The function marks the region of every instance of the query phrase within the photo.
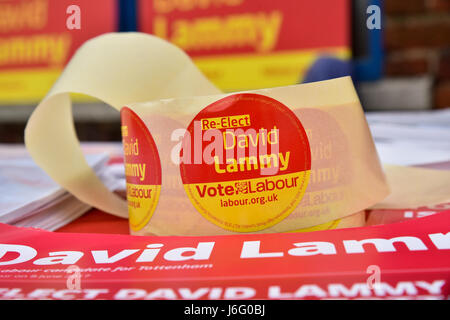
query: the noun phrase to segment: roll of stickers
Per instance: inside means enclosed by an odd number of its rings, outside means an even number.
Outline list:
[[[35,161],[56,181],[84,202],[110,213],[125,217],[128,210],[131,233],[141,235],[217,235],[221,234],[314,231],[312,227],[329,229],[341,226],[361,226],[364,214],[359,212],[382,200],[389,192],[362,109],[350,77],[308,84],[223,94],[204,77],[184,53],[172,45],[153,36],[136,33],[103,35],[88,42],[78,50],[55,85],[30,117],[25,134],[27,147]],[[121,112],[128,205],[106,189],[84,160],[73,126],[70,110],[69,92],[88,94],[106,102]]]

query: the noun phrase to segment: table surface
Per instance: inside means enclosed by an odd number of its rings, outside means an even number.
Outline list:
[[[97,209],[92,209],[79,218],[67,225],[55,231],[55,232],[78,233],[92,233],[115,234],[129,234],[129,225],[127,219],[120,218],[104,212]]]

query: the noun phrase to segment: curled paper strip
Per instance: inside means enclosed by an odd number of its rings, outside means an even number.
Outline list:
[[[300,230],[288,231],[291,232],[309,232],[327,230],[349,228],[361,227],[365,226],[366,220],[366,215],[365,211],[362,211],[346,217],[341,219],[333,220],[329,222],[314,226],[308,228],[298,229]]]
[[[79,93],[89,95],[105,102],[118,110],[124,105],[131,102],[148,101],[164,98],[197,95],[213,94],[221,92],[205,78],[184,52],[165,41],[153,36],[139,33],[113,33],[103,35],[86,42],[75,54],[58,80],[30,117],[25,132],[25,142],[30,154],[38,165],[42,167],[54,180],[81,200],[93,206],[121,217],[128,217],[126,202],[108,190],[87,164],[80,148],[73,123],[69,93]]]
[[[317,226],[327,229],[337,227],[336,223],[350,227],[360,225],[364,214],[359,212],[382,200],[389,192],[362,109],[350,77],[315,83],[229,94],[223,94],[201,74],[186,54],[171,44],[153,36],[136,33],[103,35],[86,42],[74,56],[55,85],[30,117],[25,133],[26,145],[33,159],[57,182],[81,200],[104,211],[127,218],[127,204],[107,189],[88,166],[80,149],[73,124],[69,92],[87,94],[107,103],[121,112],[131,231],[135,234],[180,235],[209,235],[242,232],[289,232]],[[257,157],[225,158],[224,163],[212,157],[208,163],[189,163],[179,158],[186,156],[192,132],[192,150],[195,158],[195,138],[199,123],[203,124],[199,132],[212,133],[211,129],[218,129],[226,150],[237,147],[226,143],[240,138],[229,130],[260,129],[256,135],[248,134],[242,146],[263,140],[280,148],[278,153],[261,154]],[[263,163],[268,168],[269,161],[279,172],[262,173]],[[262,195],[257,203],[246,198],[253,191]],[[209,147],[202,146],[201,155]],[[218,193],[228,196],[214,198]]]
[[[413,167],[407,167],[392,165],[384,165],[386,175],[391,192],[387,198],[373,206],[372,209],[393,209],[414,208],[445,203],[450,203],[450,170],[438,170]]]

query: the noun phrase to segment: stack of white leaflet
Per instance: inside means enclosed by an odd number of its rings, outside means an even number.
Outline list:
[[[426,164],[450,161],[450,110],[444,110],[400,112],[371,112],[366,114],[369,125],[377,150],[382,162],[386,164],[403,165],[411,165]]]
[[[66,191],[51,179],[44,171],[40,169],[28,155],[23,146],[9,147],[0,147],[0,223],[5,223],[23,227],[31,227],[54,231],[76,219],[89,210],[91,206],[82,202]],[[97,153],[95,154],[87,154],[86,158],[89,164],[110,190],[115,190],[118,185],[117,180],[109,174],[103,174],[107,169],[108,153]]]

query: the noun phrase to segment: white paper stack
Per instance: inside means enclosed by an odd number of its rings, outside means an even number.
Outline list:
[[[412,112],[386,112],[366,113],[367,120],[379,154],[380,159],[383,163],[399,165],[413,165],[446,162],[450,161],[450,109],[443,110]]]
[[[53,231],[69,223],[87,212],[91,207],[77,199],[54,182],[45,172],[38,167],[28,155],[23,146],[8,146],[2,145],[0,149],[0,222],[23,227],[33,227]],[[97,152],[102,150],[97,147],[95,154],[91,152],[85,156],[89,164],[110,190],[119,190],[123,188],[124,181],[110,170],[116,170],[107,166],[109,154],[105,152]]]

